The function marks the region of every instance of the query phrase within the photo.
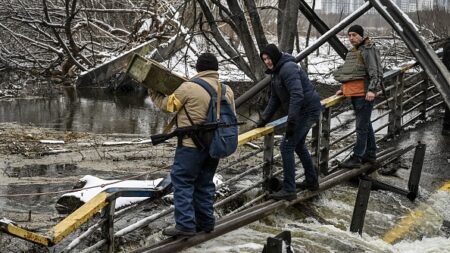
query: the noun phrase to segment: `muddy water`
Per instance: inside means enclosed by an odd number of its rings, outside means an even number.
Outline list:
[[[20,99],[0,100],[0,122],[16,122],[20,124],[29,124],[35,126],[64,130],[100,133],[120,133],[149,134],[157,131],[163,127],[166,121],[169,116],[158,111],[150,103],[146,103],[145,96],[133,94],[129,95],[117,95],[109,93],[102,89],[82,89],[76,90],[69,88],[64,90],[64,94],[51,98],[32,98]]]

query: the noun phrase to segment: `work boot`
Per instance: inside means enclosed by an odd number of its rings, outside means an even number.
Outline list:
[[[279,200],[286,200],[290,201],[296,199],[297,196],[295,192],[287,192],[283,189],[279,191],[271,194],[270,193],[268,197],[272,199]]]
[[[297,183],[296,184],[296,188],[302,190],[306,190],[306,189],[311,191],[315,191],[319,189],[319,185],[318,181],[310,182],[309,182],[305,180],[304,181]]]
[[[340,167],[345,168],[354,168],[352,169],[360,168],[362,164],[360,158],[354,155],[351,156],[351,157],[342,163],[341,162]]]
[[[214,228],[208,227],[209,228],[200,227],[196,227],[196,231],[197,233],[201,232],[210,233],[214,230]]]
[[[176,237],[180,236],[189,237],[195,235],[196,232],[192,231],[184,231],[180,230],[175,227],[169,227],[171,228],[167,228],[162,231],[162,234],[166,236]]]
[[[364,163],[368,163],[372,164],[376,163],[376,157],[368,156],[363,156],[361,159],[361,161],[364,165]]]

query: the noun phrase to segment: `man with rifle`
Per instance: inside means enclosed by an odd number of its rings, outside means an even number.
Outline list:
[[[217,58],[212,53],[204,53],[199,56],[196,65],[197,74],[191,81],[183,82],[171,95],[167,96],[149,89],[149,94],[155,104],[163,111],[171,113],[177,112],[175,120],[177,129],[172,133],[178,137],[178,142],[173,165],[171,169],[171,178],[174,190],[175,220],[177,226],[163,230],[163,234],[169,236],[191,236],[200,231],[210,232],[214,229],[215,221],[213,205],[215,192],[215,186],[213,182],[213,177],[219,162],[219,158],[213,158],[205,146],[209,145],[202,136],[209,124],[212,130],[222,126],[206,123],[211,97],[203,87],[193,80],[199,80],[205,82],[217,91],[220,84],[219,79]],[[234,96],[233,91],[228,87],[224,85],[226,89],[225,94],[226,99],[235,114]],[[171,136],[162,135],[153,137],[154,142],[159,142]]]

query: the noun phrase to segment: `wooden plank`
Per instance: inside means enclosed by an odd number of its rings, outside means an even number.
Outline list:
[[[108,204],[107,199],[109,194],[105,192],[101,192],[74,212],[68,216],[49,231],[49,235],[52,239],[53,243],[57,243],[63,239],[72,232],[78,228],[90,218],[94,215],[100,210]]]
[[[172,71],[155,61],[150,59],[147,59],[135,53],[131,59],[126,72],[130,77],[145,87],[162,93],[168,95],[172,94],[182,83],[188,80],[186,77],[180,76],[176,74],[172,73]]]

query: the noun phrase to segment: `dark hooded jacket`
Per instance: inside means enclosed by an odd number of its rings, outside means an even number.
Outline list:
[[[291,55],[283,53],[279,59],[275,64],[273,70],[268,69],[266,73],[271,75],[271,95],[267,106],[262,115],[262,117],[265,121],[269,121],[279,107],[281,106],[288,115],[287,121],[294,124],[298,121],[302,113],[313,111],[321,110],[322,106],[320,102],[320,98],[314,87],[311,83],[307,75],[295,62],[295,58]]]

